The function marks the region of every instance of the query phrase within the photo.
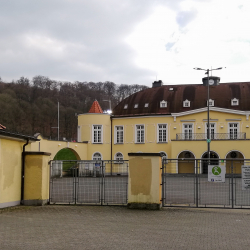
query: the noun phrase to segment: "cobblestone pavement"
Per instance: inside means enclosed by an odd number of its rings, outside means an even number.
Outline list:
[[[150,249],[200,249],[240,249],[242,250],[250,248],[250,239],[249,235],[250,225],[250,210],[209,209],[181,208],[164,208],[160,211],[134,210],[130,210],[125,207],[105,206],[59,206],[27,207],[20,207],[13,209],[8,209],[0,210],[0,250],[19,249],[25,250],[48,249]]]

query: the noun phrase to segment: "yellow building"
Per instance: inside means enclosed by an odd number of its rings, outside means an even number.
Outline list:
[[[210,88],[209,108],[210,140],[211,138],[210,149],[211,151],[210,158],[221,159],[233,158],[246,159],[250,159],[250,135],[249,128],[250,124],[249,120],[250,108],[250,83],[246,82],[238,83],[220,83],[220,78],[216,77],[210,77],[209,86],[208,85],[208,79],[205,77],[202,84],[180,85],[162,85],[162,81],[154,82],[152,87],[141,91],[130,96],[119,103],[114,109],[112,115],[103,113],[97,101],[93,105],[88,113],[84,114],[78,116],[78,142],[87,142],[87,160],[97,159],[110,160],[128,160],[128,153],[138,152],[149,153],[157,153],[162,152],[166,158],[176,159],[189,158],[201,159],[207,157],[208,100],[208,87]],[[189,173],[194,170],[187,165],[180,162],[172,167],[171,172],[176,173]],[[201,167],[201,173],[207,173],[207,165],[204,163]],[[240,168],[237,168],[235,172],[240,173]]]

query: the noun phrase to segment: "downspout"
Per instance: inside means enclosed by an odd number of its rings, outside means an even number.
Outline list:
[[[110,157],[111,161],[111,177],[112,175],[112,152],[113,146],[112,148],[113,140],[113,135],[112,137],[113,132],[112,121],[112,116],[110,116],[111,122],[111,157],[110,155],[111,159]]]
[[[24,182],[25,166],[25,148],[29,143],[29,139],[25,139],[27,140],[25,144],[23,145],[22,158],[21,174],[21,203],[23,206],[24,200]]]

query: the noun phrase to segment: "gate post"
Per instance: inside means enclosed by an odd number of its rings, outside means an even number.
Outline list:
[[[128,208],[139,209],[150,209],[157,210],[161,208],[162,204],[161,200],[162,196],[162,189],[161,185],[162,177],[162,166],[161,153],[129,153],[129,169],[128,192]]]
[[[42,152],[25,152],[25,161],[24,184],[24,196],[23,205],[43,205],[48,203],[49,197],[49,186],[50,170],[50,166],[48,165],[50,153]]]

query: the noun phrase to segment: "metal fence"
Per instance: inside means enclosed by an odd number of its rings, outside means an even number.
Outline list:
[[[163,160],[162,169],[162,206],[179,206],[202,207],[213,207],[236,208],[250,208],[250,159],[188,159],[169,159]],[[225,168],[225,181],[217,181],[211,178],[211,168],[213,172],[213,166],[218,166],[222,169]],[[249,175],[244,172],[244,176],[242,176],[242,165],[248,173],[249,170]]]
[[[215,140],[246,140],[246,133],[244,132],[240,132],[236,133],[211,133],[210,135],[210,139]],[[207,138],[207,133],[177,133],[176,136],[176,140],[206,140]]]
[[[55,161],[51,161],[50,168],[50,195],[49,200],[50,204],[84,204],[107,205],[127,205],[128,173],[128,161]]]

